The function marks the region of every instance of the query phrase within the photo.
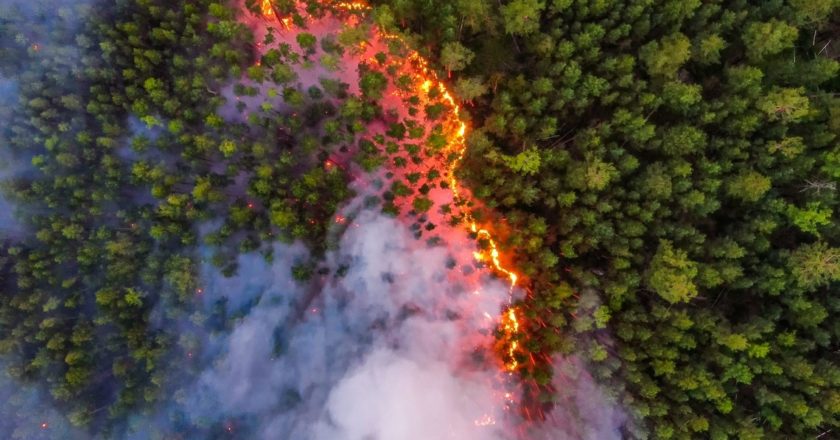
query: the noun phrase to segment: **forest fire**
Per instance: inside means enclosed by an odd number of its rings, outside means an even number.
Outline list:
[[[467,124],[461,120],[460,110],[461,108],[446,85],[429,66],[428,61],[417,52],[411,49],[404,64],[413,67],[412,75],[416,86],[427,95],[435,93],[450,110],[446,113],[444,123],[447,141],[444,156],[449,158],[446,171],[446,179],[453,198],[457,203],[465,199],[455,172],[463,161],[466,149]],[[475,260],[488,266],[500,276],[507,279],[509,284],[509,300],[512,304],[514,290],[518,285],[520,278],[518,274],[504,265],[496,240],[490,230],[480,226],[469,209],[464,212],[463,222],[481,245],[480,250],[473,253]],[[510,304],[500,317],[499,330],[501,334],[501,346],[505,356],[504,364],[507,372],[514,373],[520,365],[516,357],[519,347],[518,336],[521,329],[520,316],[518,308]],[[291,23],[290,17],[279,17],[271,0],[261,0],[261,10],[265,19],[279,21],[285,28],[290,29]],[[371,8],[363,2],[337,2],[330,5],[336,9],[349,12],[365,11]],[[382,29],[375,29],[379,37],[385,40],[402,40],[399,35],[389,33]],[[335,164],[329,160],[324,164],[328,170]],[[337,217],[336,223],[341,223]]]
[[[369,9],[369,6],[362,2],[340,2],[335,5],[338,9],[353,11],[361,11]]]
[[[840,170],[840,47],[840,0],[748,2],[681,2],[689,6],[663,12],[660,3],[555,1],[275,0],[189,1],[0,0],[4,36],[0,100],[0,244],[0,438],[161,438],[424,439],[828,438],[840,431],[840,301],[840,228],[836,227]]]
[[[455,201],[463,199],[456,173],[466,153],[466,135],[468,127],[461,119],[459,106],[446,86],[428,66],[427,60],[423,58],[416,51],[412,51],[408,58],[418,67],[418,82],[422,90],[427,94],[435,89],[439,92],[442,99],[452,110],[448,115],[447,122],[449,126],[446,153],[454,155],[454,159],[449,162],[447,170],[447,179]],[[491,232],[485,228],[480,228],[471,211],[467,210],[465,214],[464,222],[469,225],[470,230],[480,242],[486,242],[486,249],[474,252],[474,258],[478,261],[490,264],[493,270],[509,280],[509,293],[512,295],[519,279],[518,274],[502,265],[500,252]],[[508,346],[507,353],[506,368],[512,372],[518,368],[520,363],[514,358],[519,346],[516,338],[520,331],[519,315],[516,307],[510,306],[502,316],[501,323],[502,338]],[[399,38],[398,36],[387,34],[383,32],[382,37],[390,39]]]

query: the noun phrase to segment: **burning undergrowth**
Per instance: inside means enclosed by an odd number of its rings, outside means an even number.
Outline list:
[[[357,14],[365,8],[356,4],[336,4],[337,12],[318,18],[298,13],[282,16],[268,4],[259,16],[243,17],[257,37],[258,62],[244,81],[223,90],[230,104],[222,113],[233,120],[246,120],[250,112],[295,112],[286,101],[297,93],[330,84],[344,91],[329,103],[340,112],[359,112],[354,135],[324,158],[324,168],[338,167],[351,173],[356,197],[336,214],[331,247],[322,259],[314,259],[302,246],[274,246],[272,262],[252,253],[239,257],[239,274],[226,279],[207,265],[200,293],[206,310],[193,318],[211,332],[182,340],[185,364],[199,377],[174,393],[176,403],[159,411],[151,425],[142,417],[134,421],[135,436],[146,437],[172,432],[239,437],[311,439],[388,439],[617,438],[622,412],[604,399],[579,359],[557,360],[560,411],[541,423],[525,424],[518,401],[521,390],[516,373],[521,354],[517,343],[520,317],[512,304],[524,292],[517,287],[518,277],[503,265],[504,258],[490,232],[476,224],[468,194],[458,186],[454,171],[463,152],[466,126],[459,118],[457,103],[419,55],[404,47],[398,37],[379,33]],[[263,77],[268,58],[280,52],[293,68],[285,71],[286,85],[278,89]]]

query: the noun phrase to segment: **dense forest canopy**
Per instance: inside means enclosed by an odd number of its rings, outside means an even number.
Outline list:
[[[640,425],[654,438],[804,438],[836,431],[840,409],[838,350],[840,300],[836,294],[840,277],[837,206],[840,65],[837,60],[838,3],[834,1],[632,1],[515,0],[503,2],[467,0],[451,2],[382,1],[382,15],[392,27],[408,28],[451,76],[473,117],[469,156],[461,172],[478,196],[505,215],[514,232],[506,244],[533,283],[534,294],[526,301],[532,326],[526,345],[535,353],[587,351],[601,377],[635,410]],[[591,318],[577,316],[582,292],[596,291],[603,301]],[[548,365],[523,372],[541,383],[548,383]]]
[[[222,119],[225,100],[219,90],[253,64],[253,34],[237,18],[237,5],[210,1],[190,2],[176,7],[168,2],[132,1],[103,5],[68,1],[55,11],[49,2],[34,3],[13,2],[3,8],[2,74],[17,83],[20,103],[3,128],[3,155],[30,162],[32,169],[5,182],[11,200],[25,208],[20,222],[26,230],[3,240],[0,279],[3,284],[0,351],[11,356],[7,371],[15,380],[47,379],[49,394],[73,424],[99,432],[118,425],[129,413],[167,398],[163,392],[185,372],[170,360],[197,348],[188,328],[175,335],[165,328],[190,315],[201,293],[196,246],[200,244],[214,250],[209,260],[229,276],[236,272],[237,253],[259,251],[271,261],[274,240],[303,240],[322,252],[333,212],[351,193],[342,169],[325,170],[317,153],[321,146],[305,128],[319,123],[324,113],[315,107],[315,119],[276,114],[270,107],[240,123]],[[14,406],[26,399],[9,399],[9,422],[14,429],[17,417],[30,418],[33,429],[40,425],[41,414],[25,414]],[[274,81],[280,85],[293,79],[281,53],[265,64],[277,64]],[[288,87],[288,93],[298,93],[301,108],[317,105],[317,100]],[[333,136],[339,138],[347,132],[346,124],[334,123]],[[303,260],[295,272],[305,279],[310,264]],[[239,83],[234,94],[245,96],[253,91]],[[18,430],[16,436],[46,435]],[[345,93],[335,83],[330,93]]]
[[[470,130],[458,175],[505,233],[499,245],[527,281],[529,293],[517,306],[525,318],[516,356],[519,377],[528,384],[525,405],[550,410],[555,399],[551,355],[584,354],[595,376],[630,416],[622,434],[628,438],[827,438],[840,432],[840,232],[837,221],[840,137],[840,2],[834,0],[746,1],[700,0],[376,0],[370,13],[372,24],[411,43],[452,86]],[[18,102],[0,109],[0,158],[18,170],[0,170],[4,190],[0,210],[12,202],[20,211],[14,226],[0,214],[0,353],[9,378],[34,385],[76,428],[117,438],[125,434],[130,416],[169,401],[172,386],[195,371],[171,360],[200,352],[202,327],[229,328],[238,316],[221,306],[209,318],[196,311],[202,258],[233,277],[240,253],[258,252],[271,263],[275,242],[305,242],[313,257],[289,264],[294,277],[304,284],[319,268],[319,258],[337,245],[334,215],[353,195],[345,168],[324,165],[325,157],[357,139],[365,124],[382,116],[377,103],[388,80],[376,70],[362,72],[357,98],[338,80],[299,90],[293,65],[311,63],[306,54],[324,53],[320,63],[329,70],[367,34],[351,27],[332,40],[301,32],[295,48],[263,55],[236,2],[200,0],[176,4],[162,0],[126,0],[111,2],[0,2],[0,102]],[[46,438],[41,414],[25,414],[28,391],[17,391],[0,410],[0,432],[19,438]],[[418,180],[388,187],[381,210],[397,215],[393,198],[410,197],[415,214],[432,209]],[[354,163],[371,172],[387,163],[389,148],[359,141]],[[278,86],[273,93],[294,111],[265,106],[242,117],[247,100],[262,94],[262,83]],[[205,438],[217,427],[184,424],[182,434]],[[272,1],[274,14],[294,11],[294,1]],[[317,17],[330,2],[307,1],[307,11]],[[395,124],[388,136],[412,138],[411,128]],[[444,108],[431,105],[422,110],[432,121]],[[259,13],[259,2],[246,0],[246,7]],[[171,333],[174,322],[192,322]]]

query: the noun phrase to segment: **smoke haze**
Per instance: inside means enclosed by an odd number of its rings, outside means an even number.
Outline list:
[[[328,252],[312,282],[296,283],[289,268],[310,257],[303,245],[275,245],[271,264],[258,254],[240,255],[237,275],[227,279],[208,263],[202,267],[202,308],[191,323],[205,329],[200,342],[181,340],[182,353],[174,355],[191,377],[172,390],[172,399],[164,405],[133,417],[125,437],[139,439],[165,438],[197,426],[207,437],[312,440],[403,440],[456,439],[497,440],[511,438],[522,422],[517,414],[518,381],[505,370],[493,348],[498,317],[510,300],[507,282],[495,278],[472,258],[476,243],[459,227],[450,227],[436,217],[438,246],[419,239],[404,217],[392,218],[362,207],[370,181],[356,182],[358,196],[342,211],[349,223],[335,250]],[[580,359],[556,359],[558,406],[547,424],[534,430],[534,439],[614,439],[624,419],[621,410],[601,394]],[[0,432],[12,438],[82,438],[48,403],[48,396],[5,375],[0,380],[0,399],[16,409],[17,419],[0,421]],[[57,3],[0,0],[0,17],[13,9],[43,26],[69,27],[66,9],[83,3],[70,0]],[[16,103],[18,90],[14,79],[0,80],[0,103]],[[0,197],[0,234],[18,227],[9,215],[11,205]],[[67,50],[65,40],[51,42],[45,35],[38,34],[39,50]],[[336,76],[357,89],[358,73],[348,68]],[[311,78],[327,74],[320,66],[301,81],[301,89],[315,83]],[[326,26],[308,29],[317,35],[336,31],[335,21]],[[0,169],[0,178],[6,178],[26,168],[14,166]],[[15,163],[4,145],[0,147],[0,162]],[[230,105],[221,112],[231,120],[239,118]],[[431,195],[441,205],[444,191],[438,188]],[[229,87],[220,93],[235,101]],[[180,328],[170,328],[165,330],[177,336]],[[143,130],[134,120],[134,132]]]
[[[29,151],[19,145],[11,146],[12,138],[23,133],[11,133],[12,118],[26,118],[21,105],[21,95],[33,74],[40,74],[40,63],[61,61],[68,74],[78,63],[75,34],[87,12],[89,2],[84,0],[0,0],[0,246],[7,240],[23,239],[26,227],[14,214],[18,208],[6,195],[3,187],[12,180],[27,177],[35,172],[30,162],[35,148]],[[30,440],[45,439],[82,439],[91,437],[72,427],[63,411],[50,404],[52,399],[44,390],[44,384],[36,382],[22,383],[16,376],[23,372],[15,370],[10,372],[8,367],[13,355],[0,357],[0,408],[4,417],[0,418],[0,434],[1,438]],[[26,142],[33,143],[37,135],[33,132],[22,135]],[[64,87],[78,87],[64,76]],[[25,30],[14,34],[9,33],[14,29]],[[0,292],[1,296],[12,292]]]
[[[450,263],[459,246],[472,247],[470,239],[454,230],[447,234],[447,246],[430,247],[414,237],[410,229],[399,220],[363,210],[342,239],[338,250],[326,256],[329,273],[302,287],[291,278],[288,267],[307,256],[302,246],[275,247],[276,260],[268,265],[260,255],[241,255],[239,275],[226,279],[209,267],[204,270],[205,302],[209,311],[214,304],[225,303],[234,324],[232,330],[211,335],[204,366],[196,381],[175,393],[181,397],[178,405],[160,410],[154,430],[160,433],[175,429],[167,415],[183,413],[190,424],[210,424],[247,437],[325,440],[400,439],[463,439],[492,440],[509,438],[519,422],[515,407],[516,381],[505,372],[491,349],[496,318],[508,298],[507,286],[496,278],[477,276],[478,286]],[[579,359],[556,359],[558,405],[547,424],[531,431],[533,439],[619,439],[624,414],[602,394]],[[140,430],[133,438],[154,438],[149,430]]]
[[[230,310],[241,310],[244,304],[256,302],[230,333],[211,336],[214,355],[195,383],[183,391],[183,409],[192,422],[252,420],[258,438],[342,439],[457,438],[496,439],[501,435],[495,426],[476,428],[476,422],[487,416],[500,420],[505,417],[505,399],[500,399],[507,387],[492,354],[480,351],[491,343],[492,321],[468,309],[478,307],[496,315],[507,296],[507,287],[497,280],[487,280],[480,293],[451,283],[450,253],[443,247],[428,247],[397,220],[365,211],[342,239],[340,249],[327,257],[331,274],[314,281],[322,289],[311,296],[291,279],[288,268],[292,262],[306,255],[300,247],[276,248],[277,259],[270,266],[259,255],[240,256],[241,273],[227,280],[208,270],[205,275],[207,305],[226,299]],[[232,429],[244,429],[231,421]],[[343,276],[334,275],[341,266]]]

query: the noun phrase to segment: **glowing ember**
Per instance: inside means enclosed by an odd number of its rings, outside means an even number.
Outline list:
[[[261,12],[263,16],[270,19],[274,17],[274,11],[273,6],[271,0],[262,0],[261,7]]]
[[[475,425],[478,426],[491,426],[496,424],[496,420],[491,416],[486,414],[479,419],[475,421]]]
[[[510,358],[507,364],[508,370],[515,371],[519,364],[514,356],[517,351],[519,346],[519,342],[513,338],[514,336],[519,334],[520,326],[515,307],[510,307],[502,318],[502,328],[505,332],[506,335],[510,335],[512,337],[509,344],[508,354]]]
[[[335,5],[338,9],[353,11],[361,11],[368,10],[369,6],[364,3],[360,2],[340,2]]]
[[[44,422],[40,424],[40,428],[43,429],[47,429],[49,427],[48,423]]]

